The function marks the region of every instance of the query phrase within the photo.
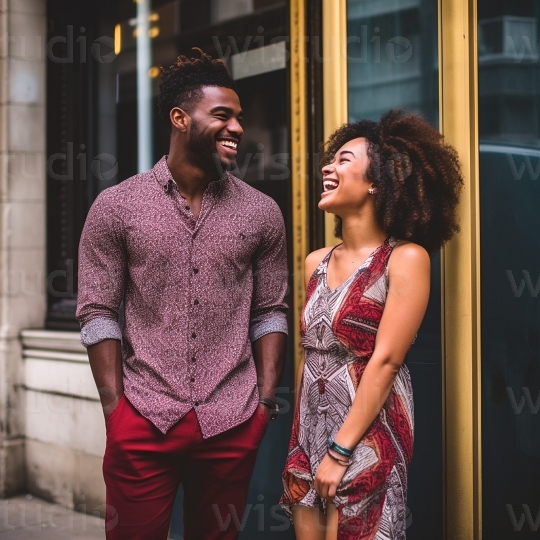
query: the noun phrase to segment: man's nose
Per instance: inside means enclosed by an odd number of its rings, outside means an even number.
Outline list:
[[[233,133],[240,137],[243,133],[243,129],[241,125],[237,119],[235,118],[231,118],[227,126],[229,132]]]

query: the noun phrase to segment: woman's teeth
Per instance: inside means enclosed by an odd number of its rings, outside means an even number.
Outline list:
[[[230,148],[234,150],[236,150],[238,145],[236,142],[230,141],[220,141],[220,143],[223,147]]]
[[[331,180],[325,180],[323,183],[324,191],[330,191],[337,188],[339,183]]]

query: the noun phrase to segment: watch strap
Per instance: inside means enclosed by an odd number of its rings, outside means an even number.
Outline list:
[[[269,398],[264,397],[260,397],[259,399],[259,403],[262,404],[270,409],[271,413],[271,418],[272,420],[276,418],[279,413],[279,408],[276,402]]]

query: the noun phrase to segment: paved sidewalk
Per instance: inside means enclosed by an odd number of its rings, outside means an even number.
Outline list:
[[[44,501],[29,494],[7,499],[0,499],[0,540],[100,540],[105,540],[104,521],[100,518],[67,509],[61,506]]]

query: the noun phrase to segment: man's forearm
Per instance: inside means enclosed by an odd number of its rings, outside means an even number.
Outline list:
[[[283,373],[285,361],[287,335],[280,332],[274,332],[265,335],[253,343],[253,352],[257,375],[259,391],[259,396],[269,398],[275,401],[275,394]]]
[[[121,345],[120,341],[112,339],[106,339],[87,348],[91,368],[106,417],[113,409],[123,393],[122,359],[121,354]]]

